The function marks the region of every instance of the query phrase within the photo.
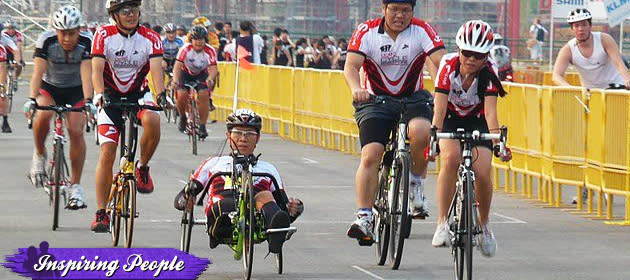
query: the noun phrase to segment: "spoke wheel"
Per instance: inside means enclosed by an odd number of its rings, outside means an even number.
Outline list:
[[[406,237],[409,216],[407,210],[408,205],[409,173],[409,156],[405,153],[399,153],[396,158],[395,162],[394,187],[390,196],[391,200],[390,225],[390,254],[392,269],[397,270],[402,259],[402,255],[404,246],[404,241]]]
[[[465,209],[464,214],[466,227],[465,231],[464,240],[465,262],[466,270],[465,272],[468,280],[472,279],[473,266],[473,242],[474,230],[473,211],[474,197],[473,193],[474,183],[471,179],[469,172],[466,176],[465,187],[464,191],[465,195],[465,201],[464,205]]]
[[[388,213],[388,190],[389,168],[383,165],[382,164],[379,173],[379,189],[374,206],[373,221],[376,244],[376,249],[377,265],[384,265],[387,259],[387,257],[389,242],[390,226],[387,219]]]
[[[112,191],[111,200],[108,204],[108,209],[110,217],[110,232],[112,237],[113,245],[114,247],[118,246],[120,233],[121,218],[120,203],[121,203],[120,199],[120,195],[117,190],[117,186],[116,184],[111,187],[115,189]],[[118,181],[118,178],[114,179]]]
[[[61,189],[64,183],[63,176],[63,149],[62,144],[59,140],[55,141],[54,150],[53,177],[53,183],[51,187],[52,204],[53,208],[52,219],[52,230],[54,231],[58,228],[59,222],[60,203],[61,195],[60,196]]]
[[[276,254],[275,253],[276,265],[278,270],[278,274],[282,274],[283,272],[283,255],[281,251],[280,253]]]
[[[246,192],[245,201],[244,226],[243,260],[244,268],[243,275],[244,279],[249,280],[251,277],[253,266],[254,242],[255,222],[254,211],[253,207],[255,204],[253,193],[253,188],[250,176],[243,176],[243,182],[244,180],[243,189],[244,187]],[[248,175],[251,173],[247,173]]]
[[[194,208],[195,198],[191,196],[187,199],[186,207],[183,212],[181,223],[181,239],[180,237],[181,243],[180,248],[182,251],[189,252],[190,248],[191,238],[191,234],[194,223]]]
[[[456,191],[452,202],[451,208],[451,212],[449,217],[451,217],[449,221],[450,229],[454,234],[453,238],[451,239],[452,243],[452,248],[451,246],[453,260],[455,279],[458,280],[462,280],[464,276],[464,250],[462,242],[462,231],[465,227],[465,220],[463,216],[462,205],[461,200],[459,196],[459,191]]]
[[[137,188],[135,180],[126,180],[126,186],[123,190],[122,199],[122,209],[123,225],[125,236],[125,248],[130,248],[132,243],[133,235],[133,231],[136,212],[136,198]]]
[[[197,121],[197,108],[195,99],[191,95],[190,99],[191,98],[189,109],[190,110],[189,115],[190,128],[189,126],[190,131],[189,134],[192,141],[192,153],[193,155],[197,155],[197,142],[198,138],[197,131],[198,124]]]

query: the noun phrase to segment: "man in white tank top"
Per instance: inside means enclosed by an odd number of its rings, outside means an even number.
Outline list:
[[[592,22],[592,15],[587,9],[579,8],[570,13],[567,20],[575,37],[562,47],[559,53],[554,66],[552,78],[554,85],[563,86],[570,86],[564,76],[569,63],[573,65],[580,74],[582,86],[589,88],[610,88],[611,84],[618,85],[623,85],[627,88],[630,88],[630,74],[624,64],[619,50],[613,38],[608,34],[600,32],[591,32]]]

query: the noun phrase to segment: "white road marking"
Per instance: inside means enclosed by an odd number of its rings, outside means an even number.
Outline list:
[[[301,158],[307,163],[313,164],[317,164],[320,162],[304,157]]]
[[[496,212],[493,212],[494,215],[508,220],[510,221],[506,221],[503,223],[525,224],[527,224],[527,222],[519,219],[515,218],[500,214]],[[492,222],[493,224],[497,222]]]
[[[183,184],[187,184],[189,182],[183,181],[185,180],[178,179],[179,182]]]
[[[299,186],[291,185],[285,185],[286,188],[291,189],[341,189],[354,188],[354,186],[346,185],[333,186],[331,185],[297,185]]]
[[[356,265],[353,265],[352,268],[356,269],[376,279],[382,280],[386,280],[385,279],[371,272]]]

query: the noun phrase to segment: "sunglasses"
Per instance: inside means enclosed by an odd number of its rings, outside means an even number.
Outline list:
[[[239,138],[245,136],[243,137],[251,138],[257,136],[259,133],[255,131],[249,131],[234,129],[233,128],[230,132],[233,138]]]
[[[466,57],[469,58],[474,56],[476,60],[481,60],[486,58],[488,54],[486,53],[480,53],[472,51],[465,50],[461,50],[461,54]]]
[[[128,7],[121,8],[118,12],[118,14],[125,16],[137,15],[140,11],[140,7],[136,6],[126,6]]]

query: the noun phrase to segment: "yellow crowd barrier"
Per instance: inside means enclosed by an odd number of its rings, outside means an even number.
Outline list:
[[[563,188],[575,187],[578,193],[577,206],[570,210],[593,218],[606,220],[610,224],[630,225],[630,91],[585,90],[579,87],[557,87],[509,83],[503,83],[509,95],[498,100],[499,122],[508,126],[508,145],[512,148],[513,160],[507,163],[493,159],[495,171],[495,188],[541,202],[544,207],[572,208],[562,201]],[[253,71],[240,70],[238,108],[250,108],[261,114],[264,119],[263,132],[277,134],[284,138],[303,143],[355,154],[359,154],[358,130],[353,117],[352,98],[341,72],[309,69],[266,66],[256,66]],[[220,63],[219,68],[221,75],[220,83],[212,96],[218,109],[212,113],[216,119],[224,119],[232,110],[235,75],[235,64]],[[617,221],[612,208],[613,196],[623,196],[625,200],[625,213],[623,221]],[[433,89],[433,82],[425,77],[424,82],[427,89]],[[586,205],[582,205],[582,191],[585,187],[587,191]],[[501,170],[505,175],[505,184],[499,182]]]

